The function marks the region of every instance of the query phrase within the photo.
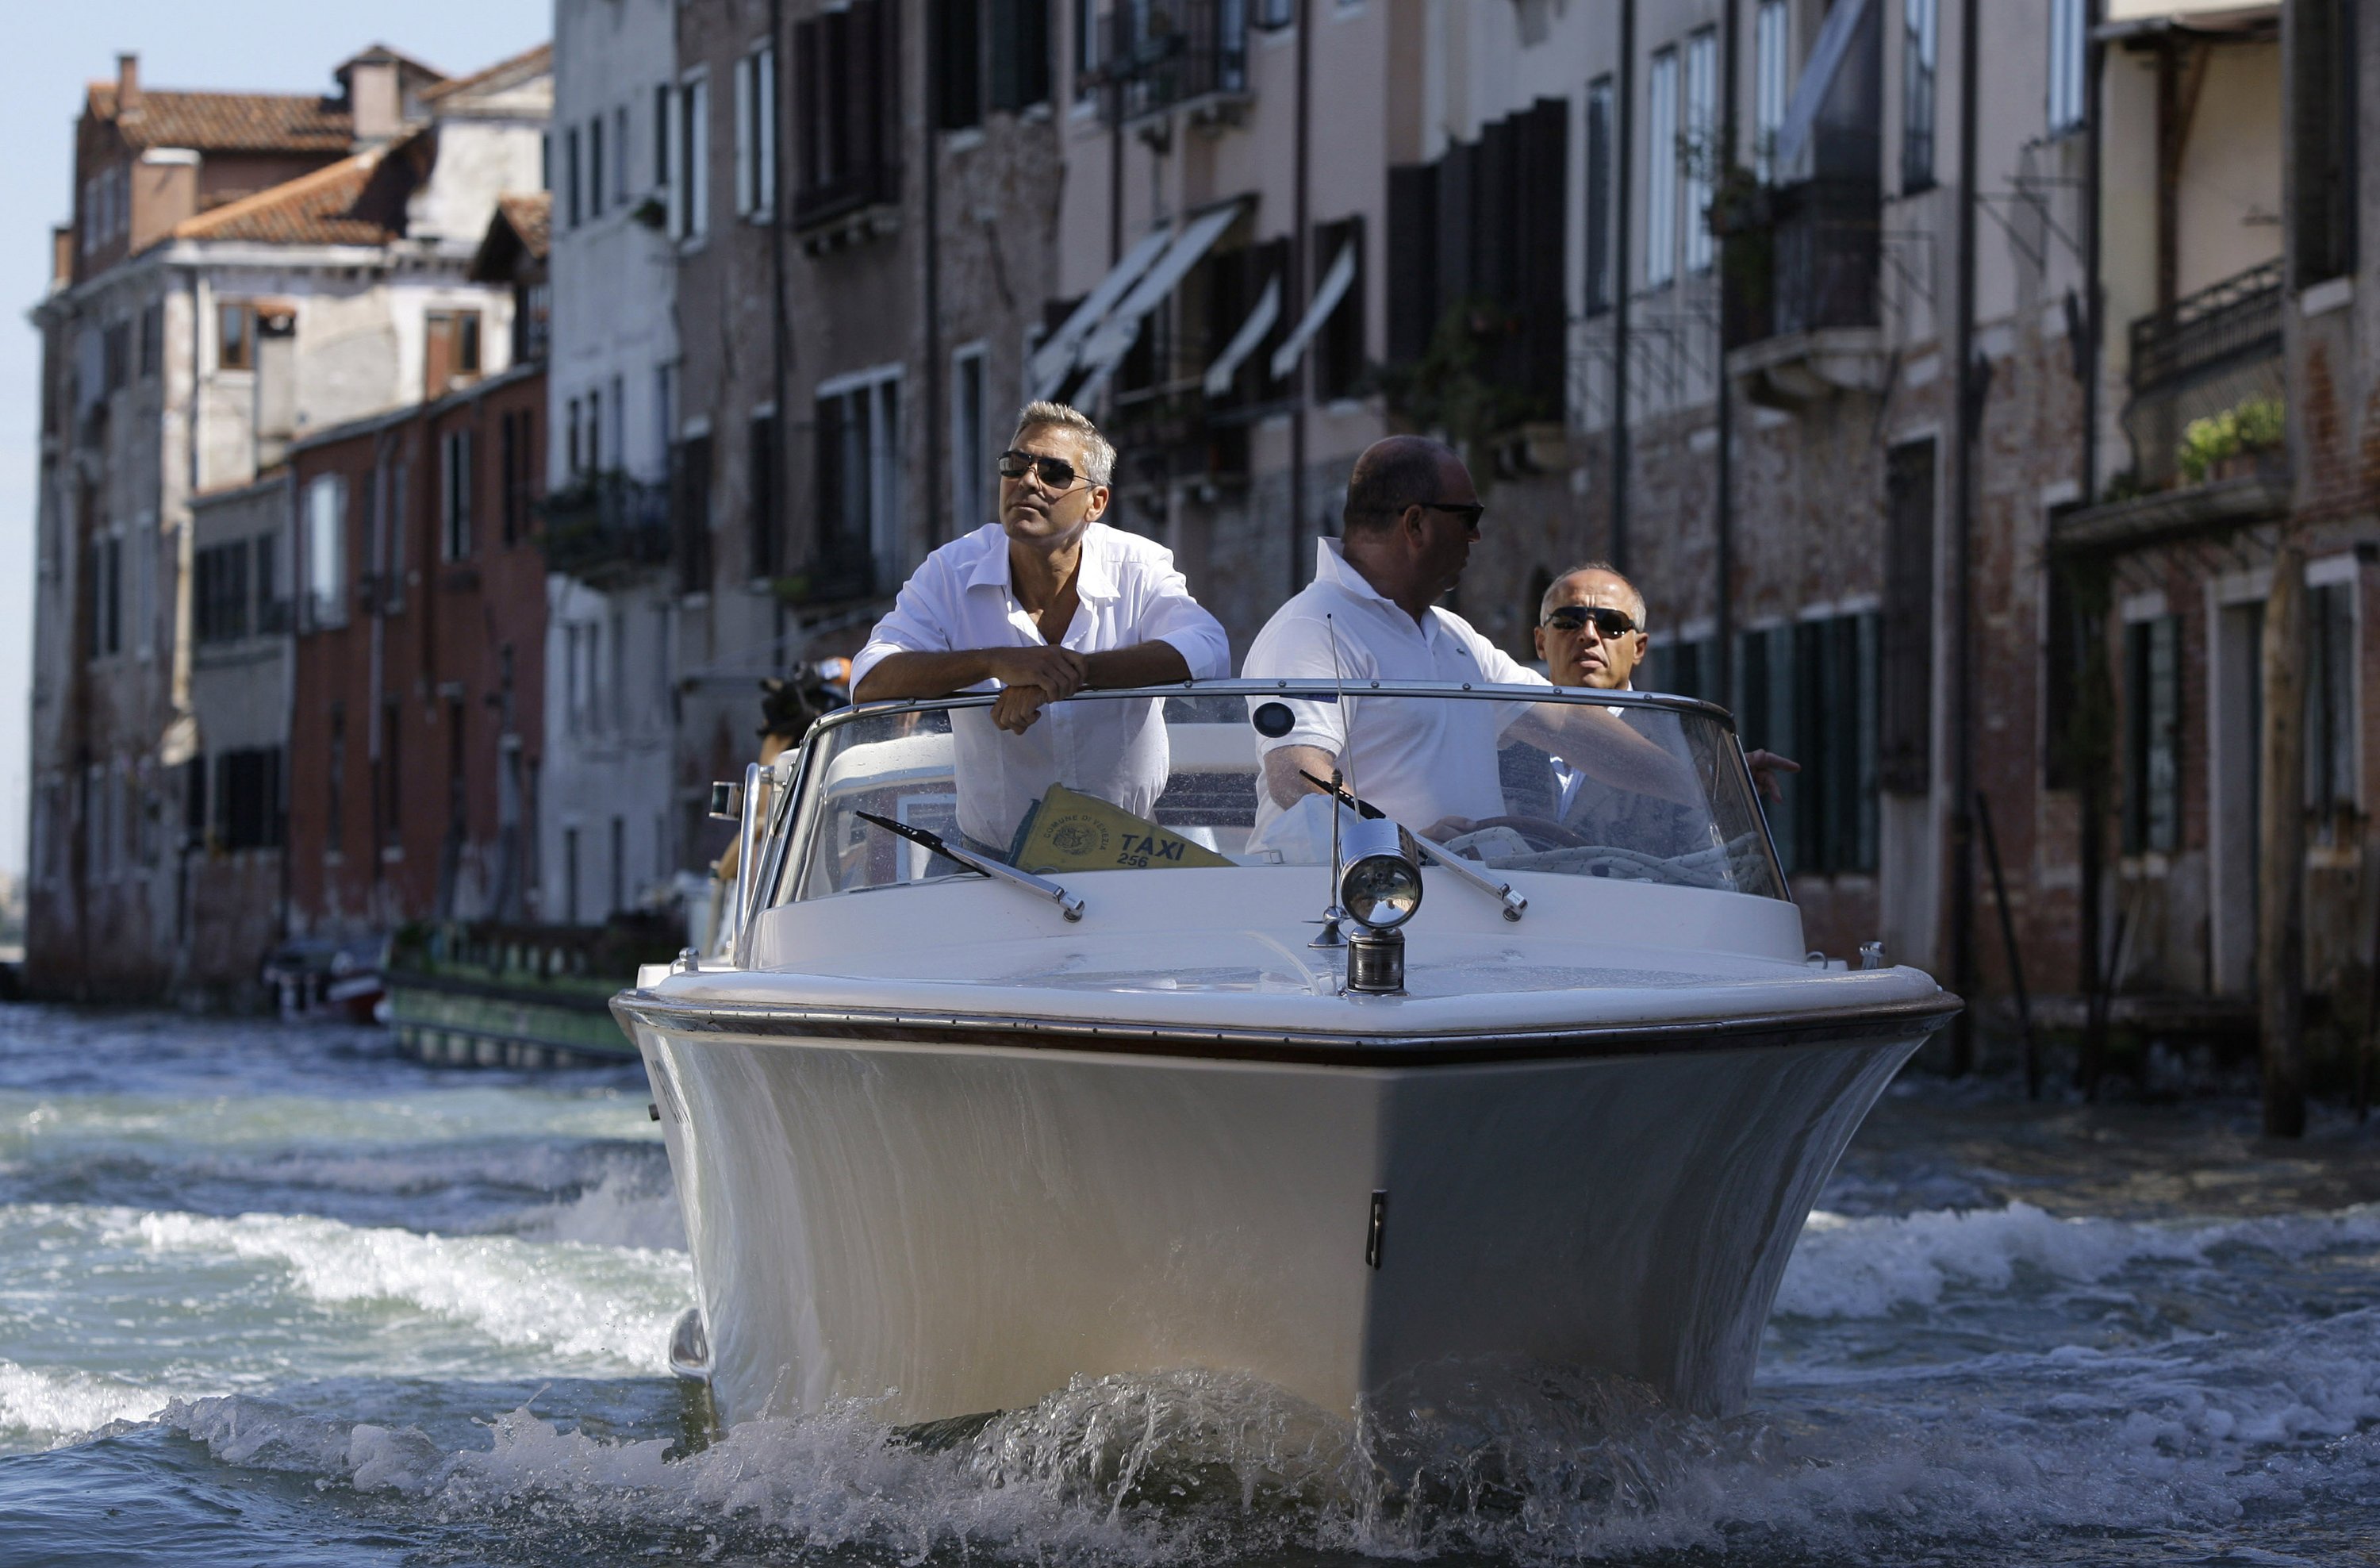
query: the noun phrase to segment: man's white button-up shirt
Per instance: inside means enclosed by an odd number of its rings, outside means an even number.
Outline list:
[[[1144,700],[1094,700],[1050,705],[1023,736],[999,731],[986,710],[954,711],[959,826],[971,839],[1005,850],[1029,806],[1054,782],[1147,817],[1165,786],[1171,760],[1158,704]],[[1193,599],[1168,550],[1150,541],[1096,521],[1086,528],[1075,586],[1081,603],[1058,645],[1087,655],[1163,640],[1181,652],[1194,678],[1213,678],[1230,673],[1229,643],[1220,622]],[[855,691],[876,664],[895,652],[1043,646],[1040,631],[1014,595],[1006,532],[995,522],[943,545],[921,563],[853,662],[850,679]],[[996,690],[1000,683],[987,680],[972,690]]]
[[[1421,831],[1446,817],[1488,818],[1505,810],[1497,754],[1500,734],[1526,706],[1517,703],[1349,696],[1342,704],[1294,701],[1295,727],[1261,746],[1306,745],[1344,759],[1356,793],[1413,830]],[[1313,678],[1549,686],[1550,682],[1496,648],[1457,614],[1431,606],[1420,623],[1374,588],[1345,560],[1338,541],[1319,540],[1316,579],[1274,614],[1249,649],[1243,673],[1247,678]],[[1281,812],[1260,786],[1257,834]]]

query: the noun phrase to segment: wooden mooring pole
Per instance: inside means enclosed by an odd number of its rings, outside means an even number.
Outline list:
[[[2042,1072],[2038,1043],[2030,1013],[2029,997],[2015,932],[1993,820],[1986,796],[1980,790],[1975,794],[1975,810],[1998,906],[1998,920],[2021,1025],[2023,1045],[2023,1066],[2028,1100],[2039,1100]]]
[[[2261,765],[2256,963],[2263,1093],[2263,1130],[2267,1136],[2299,1138],[2305,1129],[2307,1083],[2302,1017],[2304,814],[2304,597],[2302,545],[2287,534],[2274,559],[2263,631],[2263,723]]]

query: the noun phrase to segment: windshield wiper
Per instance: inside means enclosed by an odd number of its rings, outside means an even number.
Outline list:
[[[1400,822],[1398,826],[1429,861],[1443,867],[1477,890],[1500,901],[1505,920],[1518,922],[1527,906],[1527,899],[1514,891],[1509,882],[1500,882]],[[1300,768],[1299,774],[1327,795],[1333,796],[1366,819],[1382,820],[1387,813],[1347,791]]]
[[[1083,918],[1085,901],[1057,883],[948,843],[935,833],[900,822],[864,809],[854,814],[977,873],[1052,900],[1070,923]]]

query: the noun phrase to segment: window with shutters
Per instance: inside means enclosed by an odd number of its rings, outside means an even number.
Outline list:
[[[950,383],[950,414],[951,534],[959,536],[995,519],[993,457],[990,446],[986,346],[979,342],[961,346],[953,352]]]
[[[1718,642],[1715,637],[1664,638],[1648,649],[1644,671],[1633,683],[1636,689],[1678,695],[1713,702],[1718,701]],[[1529,607],[1534,617],[1543,593]]]
[[[1807,620],[1742,634],[1736,653],[1739,732],[1747,749],[1760,747],[1797,760],[1803,772],[1781,778],[1785,799],[1766,808],[1773,836],[1788,874],[1871,873],[1877,865],[1877,823],[1880,617],[1873,612]]]
[[[434,310],[425,313],[424,351],[424,397],[433,401],[479,375],[481,369],[481,313],[475,310]]]
[[[888,0],[856,0],[848,8],[826,12],[795,26],[792,84],[795,171],[791,216],[797,226],[820,224],[869,206],[899,200],[899,9]]]
[[[979,126],[983,118],[982,0],[926,0],[930,30],[929,41],[934,93],[935,128],[943,131],[963,130]]]
[[[782,571],[780,484],[778,422],[773,406],[756,411],[748,422],[747,464],[749,575],[754,579],[771,579]]]
[[[697,244],[708,235],[710,212],[709,161],[710,85],[707,73],[698,70],[686,76],[675,96],[675,120],[672,139],[675,163],[671,188],[670,233],[684,245]]]
[[[2307,679],[2305,731],[2305,794],[2316,837],[2323,842],[2349,842],[2355,830],[2353,819],[2358,801],[2356,672],[2358,644],[2355,608],[2355,580],[2310,585],[2306,593]]]
[[[584,222],[581,136],[579,128],[573,126],[566,130],[565,138],[565,204],[568,227],[576,228]]]
[[[449,564],[468,560],[472,550],[474,459],[472,432],[468,427],[449,430],[441,437],[441,523],[442,558]]]
[[[243,541],[200,549],[194,553],[192,593],[196,637],[200,645],[225,643],[247,637],[249,631],[249,541]]]
[[[2124,754],[2122,843],[2126,854],[2172,851],[2180,845],[2181,691],[2180,616],[2161,615],[2131,623],[2124,627]]]
[[[1014,112],[1049,102],[1050,91],[1050,0],[984,0],[987,9],[985,34],[990,108],[997,112]]]
[[[1931,188],[1935,183],[1936,83],[1939,0],[1904,0],[1902,64],[1901,190],[1905,196]]]
[[[1285,237],[1217,251],[1204,261],[1182,293],[1187,322],[1201,323],[1184,333],[1184,344],[1196,363],[1184,369],[1204,375],[1208,409],[1243,420],[1289,396],[1289,384],[1271,376],[1270,360],[1294,325],[1297,315],[1289,294],[1290,238]],[[1392,311],[1401,277],[1390,275]],[[1391,170],[1392,206],[1397,176],[1407,171]]]
[[[710,507],[712,442],[707,433],[679,441],[672,448],[671,480],[671,511],[679,590],[682,593],[708,592],[710,587]]]
[[[1100,0],[1071,0],[1070,12],[1073,98],[1079,103],[1095,98],[1100,82],[1099,24]]]
[[[600,217],[605,210],[606,189],[605,146],[605,124],[600,114],[590,119],[587,127],[588,165],[587,194],[587,213],[590,219]]]
[[[249,371],[254,369],[255,309],[248,302],[227,302],[217,307],[216,367],[219,371]]]
[[[2354,0],[2297,0],[2285,33],[2290,50],[2289,91],[2294,260],[2297,286],[2302,287],[2355,271],[2358,237],[2357,59],[2360,52]]]
[[[778,149],[780,145],[776,53],[773,44],[763,43],[736,61],[734,86],[735,201],[738,213],[757,223],[772,219],[776,203]]]
[[[1529,109],[1485,126],[1476,143],[1454,143],[1434,164],[1390,170],[1390,231],[1385,253],[1399,259],[1390,272],[1391,364],[1407,363],[1427,348],[1431,334],[1459,308],[1480,376],[1499,391],[1499,403],[1514,421],[1560,418],[1564,405],[1571,281],[1567,223],[1571,106],[1566,100],[1543,98]],[[1329,255],[1317,253],[1316,269],[1329,266]]]
[[[210,822],[218,846],[226,851],[279,847],[282,844],[284,813],[281,799],[282,751],[280,747],[230,749],[213,754],[213,812]],[[334,748],[343,748],[334,710]],[[335,803],[338,791],[334,779],[332,794]],[[331,837],[331,847],[336,848],[336,832]]]
[[[1935,607],[1936,444],[1929,439],[1898,445],[1888,452],[1882,665],[1883,699],[1880,786],[1894,793],[1923,794],[1930,787]]]
[[[1787,0],[1760,0],[1755,20],[1753,149],[1756,174],[1764,183],[1771,177],[1771,158],[1783,123],[1791,91],[1790,22]]]
[[[615,205],[625,207],[627,203],[630,187],[628,168],[630,158],[630,109],[625,104],[616,107],[613,113],[613,172],[612,198]]]
[[[2049,34],[2047,51],[2046,128],[2052,137],[2070,133],[2082,128],[2086,110],[2085,78],[2089,0],[2049,0]]]
[[[1325,401],[1357,396],[1364,386],[1366,371],[1363,222],[1360,215],[1316,226],[1312,254],[1323,268],[1335,267],[1342,256],[1353,254],[1355,274],[1313,337],[1313,396]]]
[[[813,469],[817,481],[818,551],[822,592],[832,597],[864,595],[880,585],[898,581],[905,517],[902,490],[901,378],[898,367],[888,367],[820,383],[815,405]]]
[[[308,626],[326,629],[346,624],[346,481],[343,475],[326,474],[310,479],[304,492],[305,600]]]
[[[1646,87],[1645,249],[1644,279],[1648,289],[1669,285],[1675,278],[1680,169],[1678,55],[1674,47],[1657,52],[1651,58]]]
[[[1712,267],[1717,250],[1708,221],[1718,139],[1716,32],[1705,28],[1689,36],[1684,52],[1684,123],[1681,144],[1683,182],[1684,265],[1690,273],[1705,273]]]

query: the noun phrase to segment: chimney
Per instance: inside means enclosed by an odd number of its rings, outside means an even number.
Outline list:
[[[348,103],[352,118],[352,138],[360,148],[383,144],[403,133],[404,124],[399,63],[391,58],[366,58],[350,62],[346,72]]]
[[[139,113],[142,106],[142,97],[139,71],[139,57],[137,54],[128,52],[117,55],[117,113],[120,117]]]

